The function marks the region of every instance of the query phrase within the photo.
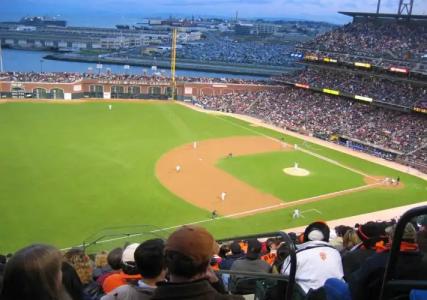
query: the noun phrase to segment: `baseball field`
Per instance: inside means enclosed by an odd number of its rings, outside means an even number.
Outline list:
[[[112,102],[112,110],[107,109],[110,102],[38,103],[0,103],[0,252],[9,252],[31,243],[47,243],[63,248],[80,245],[85,238],[108,227],[125,226],[136,229],[140,225],[152,225],[160,236],[182,224],[197,223],[206,227],[218,238],[284,229],[303,225],[315,220],[331,220],[427,200],[427,184],[423,179],[291,136],[227,116],[205,114],[174,103],[148,101],[138,103]],[[300,209],[301,217],[293,220],[292,215],[295,208]],[[386,178],[400,178],[400,184],[387,183]],[[102,247],[109,248],[114,243],[105,243]],[[212,219],[212,211],[216,211],[217,217]]]

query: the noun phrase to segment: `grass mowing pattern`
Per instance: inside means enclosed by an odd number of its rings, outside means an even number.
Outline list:
[[[279,133],[268,129],[251,127],[245,122],[226,117],[216,117],[196,112],[174,104],[145,102],[140,104],[114,103],[111,113],[105,103],[91,103],[67,105],[57,105],[42,103],[10,103],[0,105],[0,240],[0,252],[13,251],[32,242],[45,242],[61,247],[77,245],[87,236],[105,227],[126,225],[145,224],[166,227],[209,218],[209,213],[193,206],[178,198],[165,189],[154,176],[154,166],[160,156],[174,147],[197,140],[230,136],[264,134],[275,137],[284,137]],[[204,223],[218,238],[248,233],[263,232],[301,225],[317,219],[333,219],[427,200],[426,181],[332,150],[313,144],[313,151],[370,174],[393,177],[400,176],[406,187],[401,190],[370,190],[300,206],[302,210],[313,208],[320,209],[324,215],[307,215],[305,219],[291,220],[291,208],[236,219],[227,219]],[[301,144],[301,140],[285,135],[285,142]],[[256,156],[254,162],[247,161],[245,165],[259,165]],[[112,247],[115,243],[105,244],[105,249]],[[277,183],[271,189],[279,191]],[[271,160],[267,154],[265,160]]]

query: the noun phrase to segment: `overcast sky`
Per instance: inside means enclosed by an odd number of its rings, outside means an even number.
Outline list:
[[[255,18],[259,17],[282,18],[295,18],[309,20],[319,20],[337,23],[347,22],[351,19],[337,15],[337,11],[354,11],[375,12],[377,0],[83,0],[0,0],[1,20],[36,14],[53,16],[58,15],[68,18],[78,17],[80,21],[89,22],[94,18],[84,19],[97,14],[104,16],[108,15],[111,19],[102,21],[116,22],[131,21],[146,17],[163,15],[204,16],[211,16],[234,17],[236,10],[241,18]],[[382,12],[397,12],[398,0],[382,0]],[[414,13],[419,14],[427,14],[427,0],[415,0]],[[72,24],[76,20],[70,20]]]

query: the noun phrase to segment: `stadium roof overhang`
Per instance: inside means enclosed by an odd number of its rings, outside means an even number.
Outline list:
[[[359,17],[366,18],[390,19],[409,19],[413,21],[427,21],[427,15],[413,15],[409,16],[407,15],[402,15],[387,13],[380,13],[378,14],[374,13],[354,12],[338,12],[341,14],[355,18]]]

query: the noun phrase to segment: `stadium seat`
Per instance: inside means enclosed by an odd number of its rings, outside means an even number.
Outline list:
[[[417,217],[427,214],[427,206],[422,206],[411,209],[402,216],[397,224],[394,234],[392,245],[386,268],[384,274],[379,300],[400,299],[407,299],[411,297],[420,297],[415,299],[427,299],[424,295],[427,295],[427,277],[424,272],[425,268],[424,263],[419,266],[415,266],[420,269],[414,276],[420,279],[406,278],[399,278],[397,274],[398,272],[398,265],[400,254],[400,249],[406,225]],[[418,290],[420,292],[415,292],[414,290]]]
[[[412,300],[426,300],[427,298],[427,290],[412,290],[410,293],[409,299]]]

